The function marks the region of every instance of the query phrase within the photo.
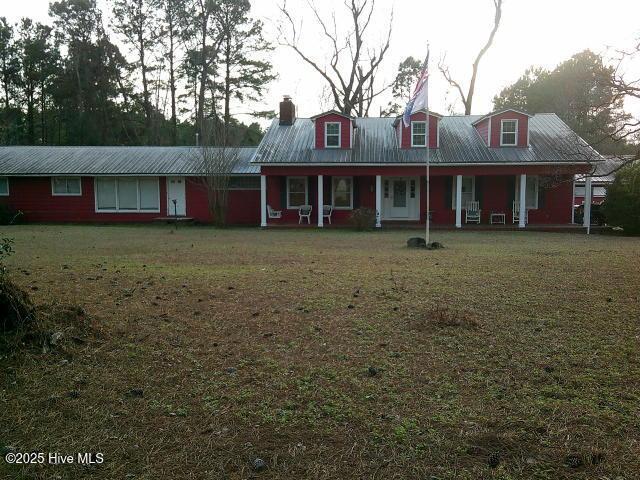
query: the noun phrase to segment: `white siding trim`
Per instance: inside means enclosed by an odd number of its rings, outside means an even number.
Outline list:
[[[519,120],[517,119],[502,119],[501,121],[500,138],[500,146],[518,146],[518,138]],[[515,122],[515,142],[512,144],[507,144],[503,143],[504,123],[505,122]]]

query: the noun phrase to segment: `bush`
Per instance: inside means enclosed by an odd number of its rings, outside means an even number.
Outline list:
[[[374,228],[376,221],[376,211],[372,209],[368,208],[358,208],[353,211],[350,218],[350,222],[356,230],[362,231],[367,230]]]
[[[604,213],[609,224],[614,226],[618,226],[623,228],[625,234],[640,234],[640,161],[621,169],[617,174],[614,182],[607,190],[607,196],[604,208]]]
[[[21,220],[23,215],[21,211],[17,211],[14,209],[6,205],[0,205],[0,225],[8,225],[17,223]]]

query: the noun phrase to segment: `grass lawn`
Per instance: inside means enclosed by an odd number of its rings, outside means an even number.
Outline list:
[[[0,359],[0,445],[12,445],[19,451],[102,452],[106,461],[97,467],[63,466],[9,467],[0,459],[0,477],[24,479],[238,479],[242,478],[315,479],[468,479],[565,478],[598,479],[639,478],[640,459],[640,239],[591,235],[519,232],[437,232],[435,237],[447,247],[440,251],[406,250],[407,231],[360,233],[343,231],[182,228],[175,232],[169,226],[4,226],[0,236],[14,237],[16,254],[9,260],[10,274],[40,304],[63,303],[83,306],[93,326],[86,336],[45,354],[32,346],[19,356]],[[255,473],[251,463],[258,456],[268,468]]]

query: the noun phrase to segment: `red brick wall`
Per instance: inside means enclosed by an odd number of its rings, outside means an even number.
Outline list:
[[[325,148],[325,123],[330,122],[339,122],[341,125],[341,148],[351,148],[350,137],[351,139],[351,120],[343,116],[335,114],[329,114],[315,119],[315,147],[319,149]]]

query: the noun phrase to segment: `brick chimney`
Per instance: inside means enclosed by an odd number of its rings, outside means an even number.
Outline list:
[[[279,121],[279,125],[293,125],[295,121],[295,106],[291,99],[290,95],[284,95],[283,99],[279,105],[280,110]]]

